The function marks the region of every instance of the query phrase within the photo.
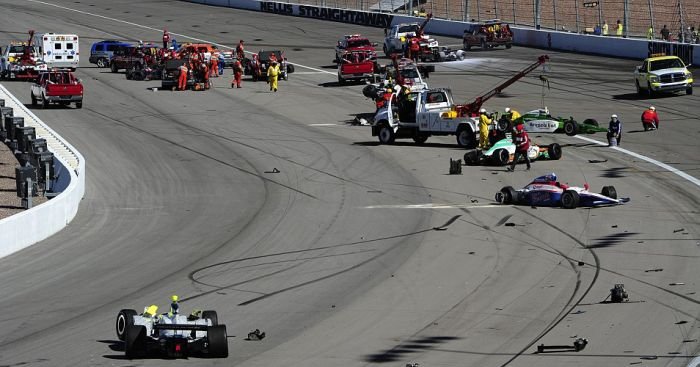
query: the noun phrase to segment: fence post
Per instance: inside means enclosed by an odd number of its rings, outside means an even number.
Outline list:
[[[557,15],[557,1],[555,0],[553,0],[553,8],[554,26],[554,30],[558,30]]]
[[[629,0],[624,0],[623,11],[623,32],[622,36],[627,39],[629,35]]]
[[[469,0],[464,0],[462,3],[463,7],[464,7],[462,12],[463,20],[464,22],[469,21]]]
[[[541,15],[541,5],[540,0],[535,0],[534,4],[535,8],[534,18],[535,24],[534,23],[535,29],[539,30],[541,27],[540,21]]]
[[[602,29],[603,25],[602,12],[603,0],[597,0],[599,1],[598,8],[598,15],[599,19],[598,24],[601,30],[601,36],[602,34]]]
[[[579,16],[578,5],[578,0],[574,0],[575,11],[576,21],[576,33],[580,33],[580,26],[579,22],[580,22]]]
[[[446,14],[446,19],[451,21],[450,12],[449,0],[446,0],[446,4],[445,8]]]
[[[497,3],[496,0],[494,0],[494,4],[493,2],[494,8],[493,7],[494,11],[494,17],[492,18],[497,19],[499,18],[498,15]]]
[[[513,17],[513,25],[516,25],[516,13],[515,0],[512,1]]]
[[[654,33],[656,33],[656,29],[654,20],[653,9],[652,0],[648,0],[649,11],[651,24],[652,28],[654,31]],[[657,36],[654,35],[656,34],[652,35],[653,39]]]
[[[477,19],[477,22],[480,22],[480,5],[479,0],[476,0]]]
[[[686,42],[685,37],[686,34],[685,29],[685,25],[683,11],[682,1],[678,0],[678,7],[680,22],[680,30],[679,34],[680,36],[678,41],[683,43]]]

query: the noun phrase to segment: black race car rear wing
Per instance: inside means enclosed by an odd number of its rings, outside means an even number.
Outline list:
[[[186,330],[203,331],[207,331],[210,326],[206,325],[179,324],[157,324],[153,325],[153,330]]]

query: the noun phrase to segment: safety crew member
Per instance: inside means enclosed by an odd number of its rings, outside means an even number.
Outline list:
[[[204,90],[208,89],[212,86],[211,83],[209,75],[210,75],[209,70],[208,64],[207,62],[203,62],[200,64],[200,68],[204,84]]]
[[[420,51],[420,39],[421,39],[418,34],[417,35],[411,38],[409,42],[410,42],[409,49],[409,58],[417,62],[419,57]]]
[[[280,73],[280,69],[278,63],[275,61],[271,61],[270,65],[268,68],[267,73],[268,81],[270,85],[270,91],[272,91],[277,92],[278,88],[278,77]]]
[[[489,126],[492,122],[486,112],[485,108],[480,109],[479,126],[480,135],[479,136],[479,148],[483,150],[487,150],[489,145],[489,140],[488,136],[489,132]]]
[[[179,90],[183,91],[186,89],[187,85],[187,81],[188,67],[187,67],[184,62],[179,68],[178,89]]]
[[[236,55],[238,58],[239,59],[243,59],[245,55],[244,54],[244,42],[243,40],[239,40],[239,43],[236,48]]]
[[[276,54],[274,52],[270,54],[269,59],[270,63],[274,62],[278,62]]]
[[[218,77],[218,72],[219,68],[218,64],[219,58],[219,52],[217,51],[213,53],[211,57],[211,61],[210,76]]]
[[[179,298],[176,294],[171,296],[171,301],[170,310],[168,314],[171,318],[179,313]]]
[[[504,116],[509,119],[509,121],[513,124],[516,122],[514,121],[518,119],[522,116],[521,115],[518,111],[514,110],[509,107],[506,107],[504,111],[506,111],[505,112]]]
[[[616,29],[616,34],[618,37],[622,37],[623,35],[623,25],[619,19],[617,20]]]
[[[527,133],[524,129],[524,124],[520,124],[515,127],[515,130],[512,138],[514,143],[516,147],[514,158],[511,164],[507,169],[510,172],[514,171],[515,166],[520,158],[520,156],[524,158],[527,166],[526,170],[530,170],[531,164],[528,154],[529,146],[529,137]]]
[[[623,126],[622,122],[618,118],[617,114],[612,114],[609,124],[608,133],[607,131],[608,146],[612,146],[612,138],[616,138],[616,145],[620,145]]]
[[[166,28],[163,31],[163,35],[162,39],[163,43],[163,49],[167,49],[170,41],[170,35]]]
[[[378,112],[381,108],[382,108],[386,106],[388,103],[393,97],[393,91],[391,87],[387,86],[386,87],[383,93],[375,100],[375,104]]]
[[[643,124],[644,131],[659,129],[659,120],[658,115],[654,106],[650,106],[648,109],[643,112],[641,116],[641,120]]]
[[[603,36],[608,36],[609,34],[609,27],[606,21],[604,21],[602,28]]]
[[[233,65],[233,69],[234,77],[231,84],[231,88],[234,88],[234,84],[236,88],[241,88],[241,81],[243,72],[243,68],[241,63],[239,59],[236,59]]]
[[[220,52],[218,56],[218,63],[217,61],[218,69],[218,73],[219,75],[223,75],[224,74],[225,62],[225,58],[223,52]]]
[[[650,25],[647,31],[647,39],[649,40],[653,40],[654,38],[654,32],[653,27],[654,26]]]

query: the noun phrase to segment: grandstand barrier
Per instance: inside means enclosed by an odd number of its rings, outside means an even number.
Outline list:
[[[680,56],[688,63],[700,66],[700,45],[684,44],[607,36],[590,35],[550,30],[513,27],[515,45],[606,56],[636,59],[643,59],[660,50]],[[421,21],[421,18],[397,14],[372,12],[269,1],[249,0],[186,0],[186,1],[208,5],[229,7],[277,14],[310,18],[376,27],[385,28],[395,24]],[[441,19],[431,19],[426,28],[426,32],[430,34],[458,37],[462,37],[464,29],[471,23]]]
[[[47,147],[54,155],[55,172],[58,177],[53,183],[53,190],[60,193],[48,201],[29,209],[0,220],[0,258],[4,257],[45,239],[63,229],[77,214],[79,205],[85,193],[85,160],[79,152],[29,110],[0,83],[0,98],[4,99],[7,107],[13,108],[14,116],[24,117],[25,126],[35,127],[37,138],[44,138],[47,142]]]

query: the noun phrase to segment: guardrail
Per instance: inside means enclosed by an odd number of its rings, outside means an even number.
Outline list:
[[[46,139],[48,150],[52,152],[54,156],[58,178],[54,183],[54,190],[62,192],[50,200],[25,211],[0,220],[0,258],[6,256],[47,238],[64,228],[76,215],[85,191],[85,161],[80,152],[67,142],[57,133],[43,122],[0,83],[0,98],[5,99],[6,107],[11,107],[15,116],[24,117],[25,126],[31,126],[35,128],[37,138]]]
[[[681,43],[591,35],[532,28],[514,27],[514,43],[518,45],[608,56],[638,59],[644,59],[650,54],[663,50],[670,54],[676,54],[689,63],[700,66],[700,45]],[[219,6],[332,21],[383,28],[400,23],[419,22],[421,18],[393,13],[382,13],[291,3],[255,0],[186,0],[186,1],[208,5]],[[472,23],[445,19],[433,19],[427,24],[426,33],[458,37],[462,37],[465,28]]]

